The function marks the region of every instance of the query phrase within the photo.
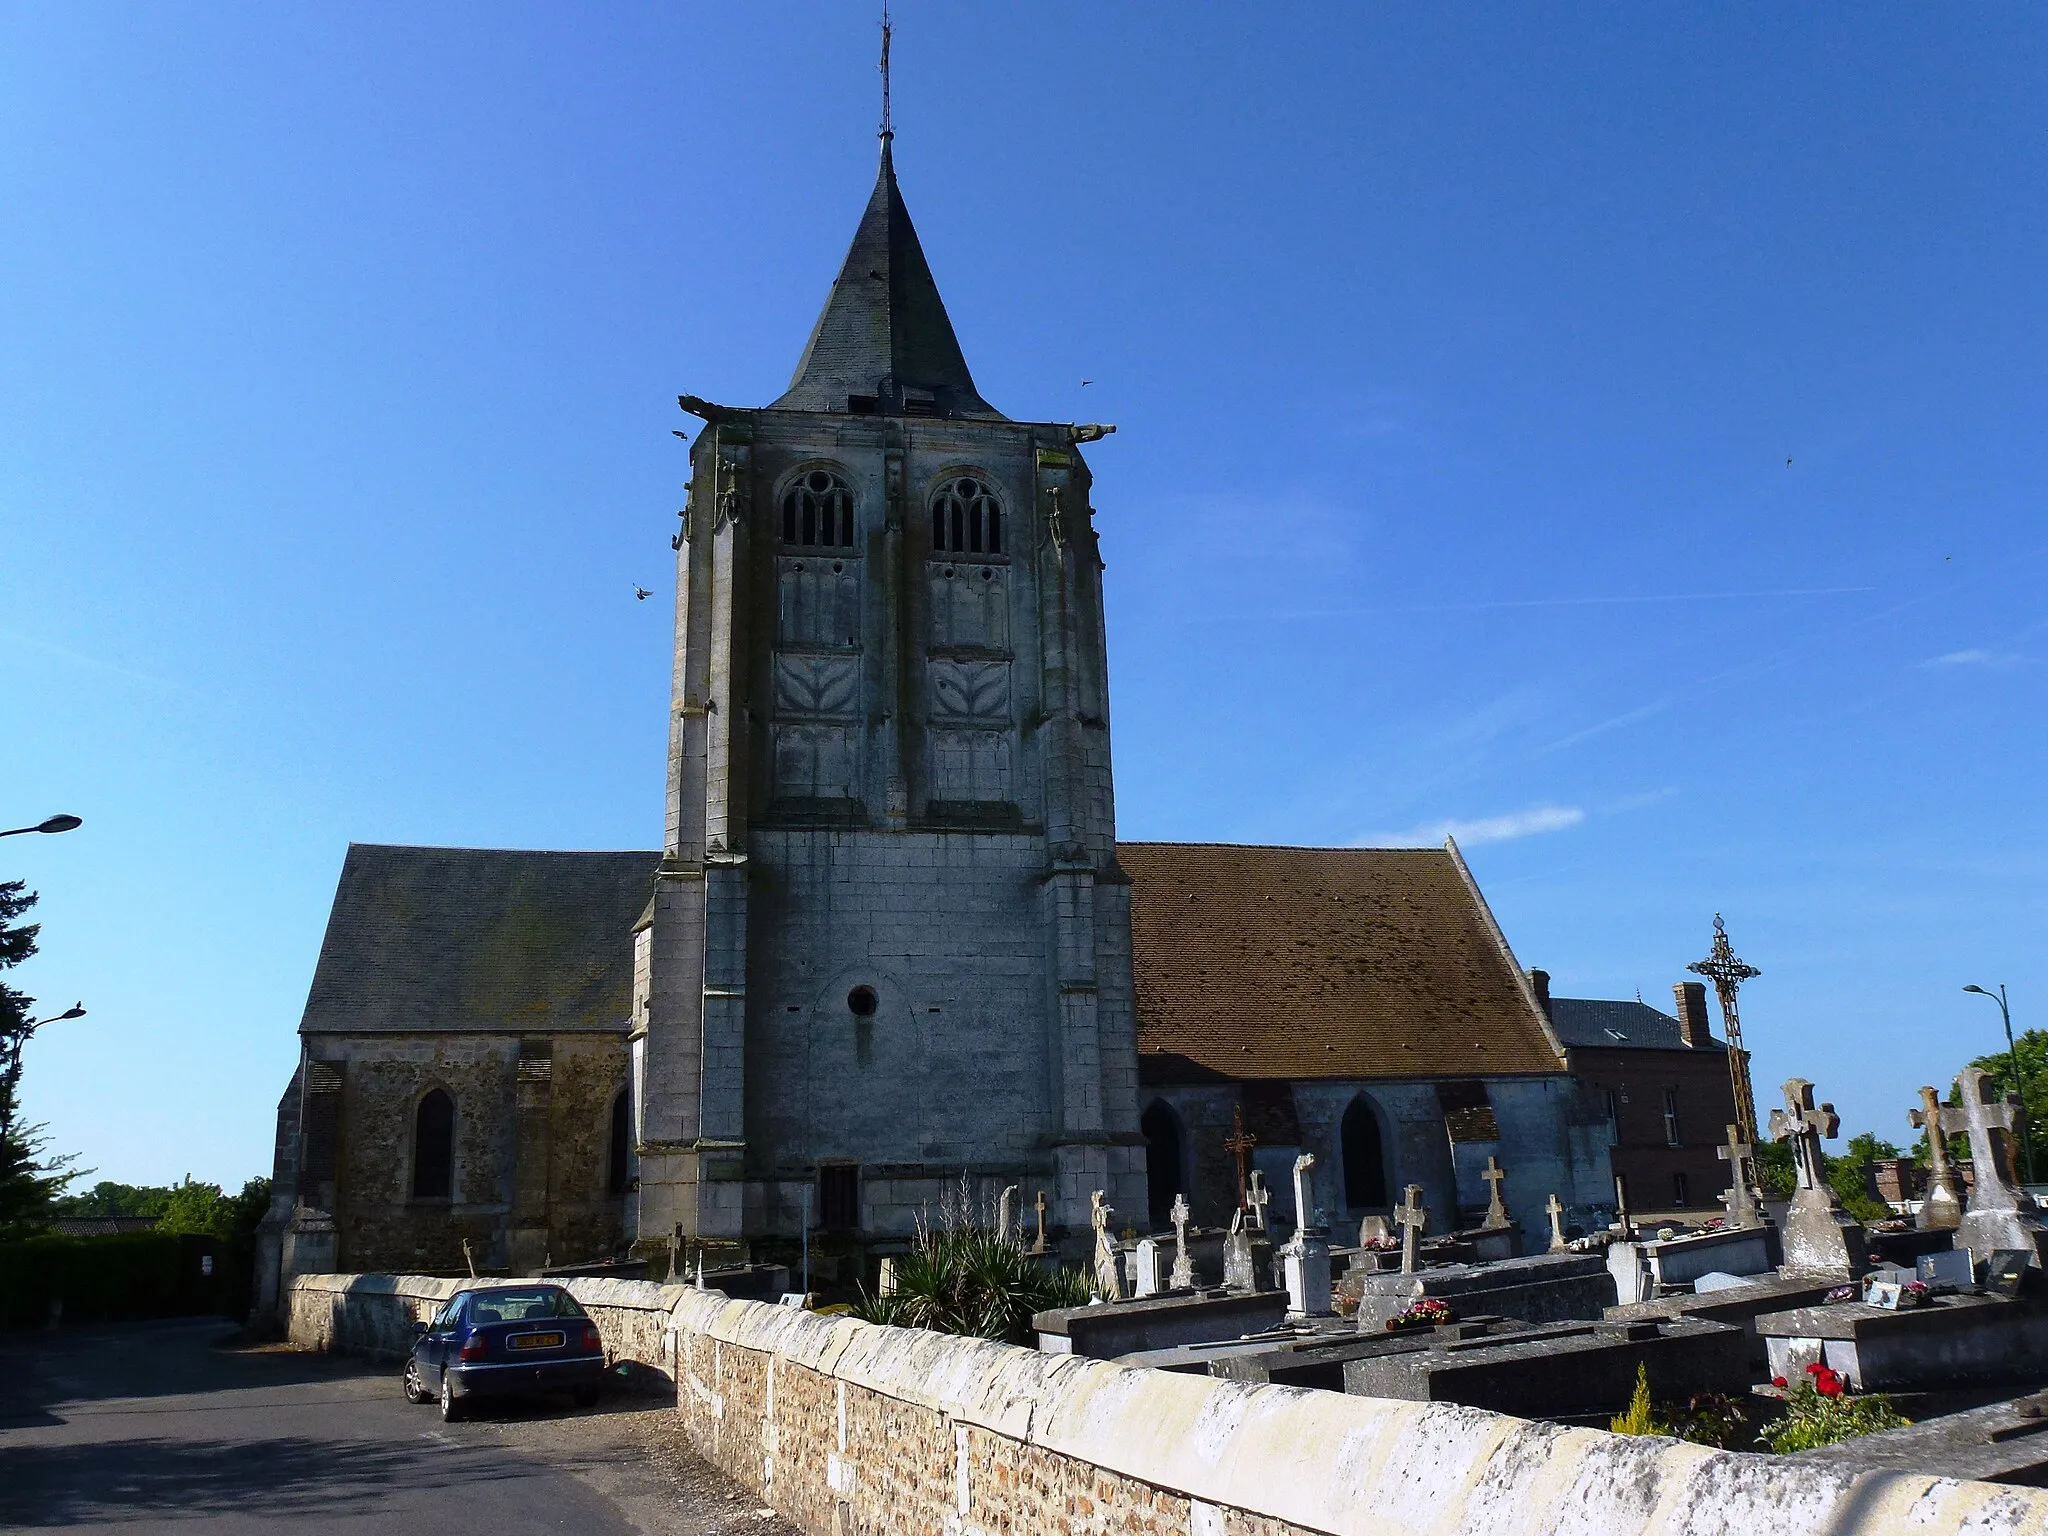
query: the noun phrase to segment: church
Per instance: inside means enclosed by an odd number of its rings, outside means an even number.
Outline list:
[[[980,396],[912,224],[884,133],[878,179],[786,392],[760,408],[680,400],[699,421],[677,551],[664,836],[659,850],[590,853],[350,846],[300,1026],[300,1062],[279,1106],[275,1191],[263,1276],[327,1270],[531,1270],[625,1253],[793,1242],[803,1230],[859,1241],[899,1241],[953,1189],[1016,1186],[1058,1232],[1086,1231],[1091,1195],[1103,1191],[1120,1227],[1155,1228],[1180,1193],[1204,1226],[1229,1221],[1248,1160],[1289,1224],[1293,1157],[1314,1152],[1321,1217],[1341,1230],[1421,1185],[1434,1231],[1463,1225],[1487,1204],[1487,1158],[1505,1167],[1507,1204],[1534,1237],[1550,1196],[1588,1214],[1612,1202],[1607,1112],[1572,1077],[1544,995],[1519,965],[1457,849],[1328,849],[1117,841],[1102,573],[1084,448],[1113,428],[1010,419]]]

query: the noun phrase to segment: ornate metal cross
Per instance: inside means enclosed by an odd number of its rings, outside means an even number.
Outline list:
[[[1233,1134],[1223,1142],[1224,1148],[1235,1156],[1239,1196],[1239,1208],[1244,1210],[1249,1186],[1247,1174],[1250,1154],[1258,1141],[1244,1128],[1242,1104],[1233,1107]]]
[[[1790,1142],[1794,1154],[1800,1190],[1827,1189],[1821,1144],[1822,1137],[1834,1138],[1839,1135],[1839,1118],[1830,1102],[1815,1106],[1813,1084],[1808,1080],[1793,1078],[1782,1085],[1787,1107],[1771,1111],[1768,1130],[1773,1140]]]
[[[1713,982],[1722,1011],[1730,1074],[1739,1125],[1744,1140],[1754,1144],[1759,1131],[1749,1067],[1750,1057],[1743,1044],[1736,996],[1740,984],[1763,973],[1735,957],[1721,914],[1717,913],[1714,922],[1715,934],[1709,957],[1686,968]]]
[[[1427,1212],[1422,1203],[1423,1189],[1419,1184],[1411,1184],[1405,1187],[1403,1204],[1394,1209],[1394,1219],[1402,1228],[1402,1274],[1417,1273],[1417,1245],[1419,1237],[1427,1222]]]

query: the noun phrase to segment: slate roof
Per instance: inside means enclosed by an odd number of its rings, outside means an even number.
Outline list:
[[[632,927],[650,898],[659,854],[650,852],[561,852],[350,845],[300,1028],[301,1033],[468,1030],[624,1031],[631,1011]]]
[[[1436,1078],[1560,1073],[1561,1055],[1530,990],[1453,844],[1441,849],[1336,849],[1120,842],[1117,858],[1132,880],[1132,944],[1141,1073],[1149,1082],[1233,1079]]]
[[[788,390],[771,408],[847,412],[849,396],[875,397],[884,412],[895,414],[904,388],[931,392],[935,415],[1004,419],[979,396],[899,189],[889,144],[885,139],[877,180],[840,272],[813,329]]]
[[[1688,1049],[1725,1050],[1724,1042],[1711,1038],[1705,1047],[1686,1047],[1679,1020],[1638,1000],[1605,1000],[1553,997],[1550,1014],[1553,1030],[1566,1046],[1584,1048],[1682,1050]]]

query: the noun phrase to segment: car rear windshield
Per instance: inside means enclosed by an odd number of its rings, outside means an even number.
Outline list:
[[[471,1319],[474,1323],[519,1322],[546,1319],[582,1319],[586,1314],[567,1292],[553,1287],[475,1293],[472,1300]]]

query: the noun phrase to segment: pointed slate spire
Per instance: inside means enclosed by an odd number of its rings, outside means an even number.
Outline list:
[[[890,143],[884,137],[878,177],[844,263],[813,330],[789,388],[772,408],[821,411],[1002,418],[977,392],[895,179]]]

